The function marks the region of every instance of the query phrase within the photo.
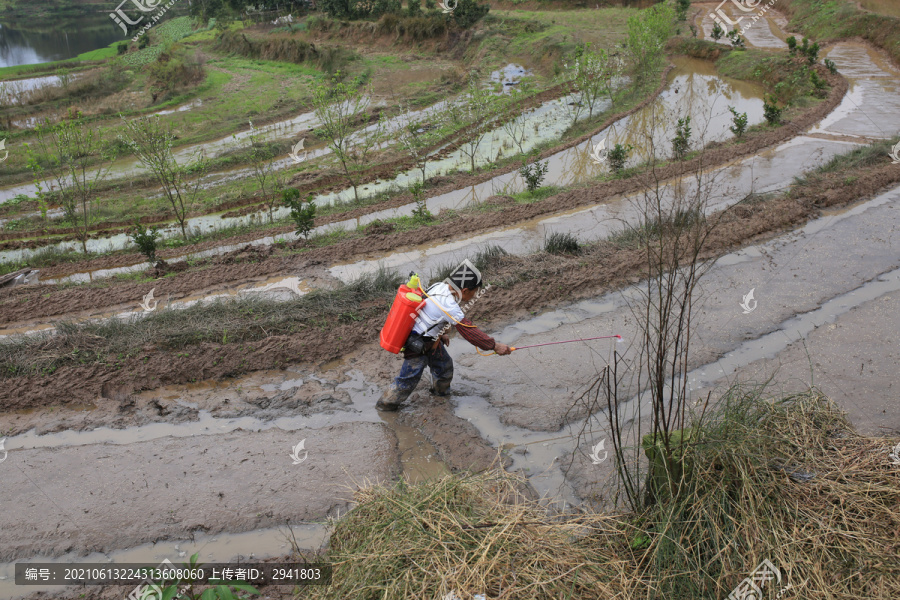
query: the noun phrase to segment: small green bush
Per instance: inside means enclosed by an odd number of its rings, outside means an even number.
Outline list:
[[[764,116],[767,122],[772,125],[780,123],[783,110],[783,108],[778,108],[776,98],[771,94],[766,94],[764,97],[764,102],[763,106],[764,112]]]
[[[542,163],[536,161],[529,165],[526,159],[523,159],[522,166],[519,170],[519,174],[525,179],[528,191],[533,192],[540,188],[543,181],[549,169],[549,160]]]
[[[161,236],[157,227],[153,227],[147,228],[137,221],[134,226],[127,232],[129,237],[143,255],[146,256],[151,265],[156,265],[156,254],[158,242]]]
[[[607,161],[612,172],[616,174],[620,173],[624,168],[625,163],[627,160],[629,152],[634,149],[632,145],[623,145],[618,143],[607,153]]]
[[[581,250],[580,245],[573,234],[566,232],[554,232],[545,237],[544,251],[551,254],[578,254]]]
[[[684,158],[689,149],[691,133],[690,122],[692,117],[688,116],[682,119],[678,119],[676,126],[676,136],[672,139],[673,155],[676,160],[680,160]]]
[[[733,114],[732,123],[730,127],[731,132],[738,138],[742,137],[746,130],[748,122],[748,118],[747,113],[738,113],[735,108],[729,105],[728,110]]]
[[[290,217],[294,221],[296,228],[296,233],[308,240],[310,232],[314,229],[316,206],[313,200],[313,194],[309,194],[306,201],[300,200],[300,191],[294,188],[290,188],[282,191],[282,197],[284,205],[290,209]]]
[[[413,195],[416,207],[412,212],[412,216],[417,220],[424,222],[429,222],[433,219],[433,215],[427,207],[424,195],[424,187],[421,181],[417,181],[410,186],[410,191]]]

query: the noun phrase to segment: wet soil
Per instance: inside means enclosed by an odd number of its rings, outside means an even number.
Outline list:
[[[567,191],[537,203],[511,206],[495,212],[474,214],[410,232],[394,232],[343,241],[331,246],[306,251],[299,255],[286,256],[277,254],[252,264],[218,265],[149,283],[111,283],[102,289],[61,289],[55,285],[13,289],[6,293],[0,292],[0,322],[12,323],[29,318],[39,318],[104,306],[134,302],[156,286],[157,296],[170,293],[174,298],[203,287],[275,273],[303,274],[306,269],[327,263],[345,261],[374,252],[402,249],[408,245],[447,240],[586,205],[601,203],[608,198],[653,187],[655,181],[678,177],[701,167],[709,169],[740,157],[751,155],[788,139],[820,120],[839,104],[849,85],[842,77],[828,75],[832,88],[827,98],[786,125],[745,138],[741,144],[713,144],[699,156],[690,160],[666,165],[641,175]],[[121,265],[121,257],[110,257],[85,264],[67,265],[59,269],[69,272],[86,268],[96,269],[105,261]],[[448,190],[485,181],[499,172],[470,176],[471,182],[447,184]],[[591,135],[586,134],[559,147],[544,152],[541,158],[590,139]],[[613,121],[639,109],[640,105],[625,113],[609,119],[599,131]],[[220,240],[208,244],[217,247],[224,242]],[[48,277],[55,273],[44,271],[41,276]],[[396,205],[401,205],[404,200],[396,199]]]
[[[104,384],[119,386],[131,390],[150,389],[168,384],[181,383],[282,366],[295,361],[316,364],[346,355],[346,349],[360,345],[377,352],[377,338],[389,301],[386,296],[382,305],[373,305],[360,311],[360,320],[352,323],[332,323],[326,328],[312,326],[295,335],[271,336],[243,346],[204,343],[190,348],[189,356],[176,356],[182,354],[146,346],[136,357],[126,359],[119,370],[112,366],[64,366],[52,375],[8,378],[0,396],[2,404],[12,410],[56,404],[81,404],[94,401]],[[508,266],[499,265],[492,272],[492,280],[513,282],[493,289],[477,304],[476,320],[488,314],[492,322],[515,318],[558,302],[591,296],[635,279],[641,271],[642,261],[638,251],[602,242],[593,249],[590,257],[554,258],[539,267],[529,258],[507,257]],[[782,197],[749,205],[727,212],[709,240],[708,253],[713,255],[795,225],[814,215],[818,201],[827,203],[846,202],[873,194],[883,187],[900,181],[900,171],[888,163],[857,172],[858,179],[835,194],[829,177],[808,188],[800,188],[791,199]],[[567,286],[558,286],[557,279],[564,274]],[[71,293],[100,291],[99,290],[67,290]],[[132,295],[139,299],[144,292]],[[547,421],[558,421],[559,415]],[[153,284],[140,284],[142,289]]]
[[[6,535],[0,561],[20,560],[37,555],[59,555],[76,548],[84,552],[107,552],[165,538],[188,539],[195,533],[240,532],[337,514],[347,510],[354,481],[393,479],[399,472],[396,437],[381,423],[345,423],[312,430],[219,433],[213,445],[206,436],[168,437],[128,444],[126,453],[113,445],[95,444],[48,448],[21,449],[11,452],[4,464],[4,485],[0,493],[1,504],[18,508],[0,513],[0,523]],[[295,466],[290,456],[291,448],[305,438],[308,458]],[[60,512],[41,518],[48,497],[53,498]],[[40,488],[32,483],[34,473],[40,473]],[[91,465],[90,476],[86,478],[83,465]],[[235,449],[239,449],[241,458],[235,459]]]

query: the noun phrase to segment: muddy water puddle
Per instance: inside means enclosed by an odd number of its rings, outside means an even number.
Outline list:
[[[237,378],[201,382],[179,386],[169,386],[134,395],[134,402],[141,407],[161,401],[165,404],[166,420],[122,428],[96,426],[80,430],[66,429],[51,433],[40,433],[35,429],[7,438],[6,449],[11,452],[40,448],[105,444],[125,446],[136,443],[167,438],[185,438],[197,436],[216,436],[236,432],[257,433],[274,429],[285,431],[317,430],[343,423],[365,422],[385,422],[397,435],[403,475],[414,481],[439,477],[449,473],[433,445],[414,429],[396,422],[396,414],[377,412],[373,406],[382,393],[379,387],[367,381],[361,373],[352,369],[339,375],[335,381],[319,375],[329,371],[321,368],[314,372],[298,371],[264,371]],[[42,422],[56,420],[51,413],[36,414]],[[101,424],[107,415],[98,413],[92,420]],[[85,407],[66,407],[66,414]],[[313,439],[306,448],[314,447]]]
[[[61,563],[132,563],[156,566],[166,559],[177,565],[185,564],[194,553],[199,553],[198,560],[202,563],[243,561],[248,562],[291,554],[293,543],[300,550],[318,551],[329,538],[324,524],[287,524],[282,527],[239,533],[211,535],[197,534],[192,539],[164,540],[123,550],[85,555],[70,554],[54,557],[39,556],[30,558],[28,562]],[[16,586],[14,582],[15,576],[15,563],[0,563],[0,597],[8,599],[25,597],[37,591],[58,592],[64,589],[59,586]],[[132,587],[122,587],[124,597],[131,592]]]

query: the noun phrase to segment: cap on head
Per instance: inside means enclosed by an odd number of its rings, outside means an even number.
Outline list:
[[[452,286],[460,290],[467,289],[475,289],[482,286],[483,283],[480,271],[466,258],[447,278],[447,282]]]

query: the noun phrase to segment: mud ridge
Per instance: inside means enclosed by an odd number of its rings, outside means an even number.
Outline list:
[[[347,348],[358,348],[358,352],[378,352],[377,337],[390,299],[385,298],[382,304],[360,309],[360,320],[345,324],[334,323],[327,328],[311,327],[298,334],[267,337],[253,343],[224,345],[205,343],[189,348],[188,355],[149,347],[121,363],[121,368],[101,365],[65,366],[49,376],[20,376],[6,379],[0,395],[0,401],[9,410],[92,401],[99,396],[103,385],[111,385],[126,392],[211,378],[221,378],[251,371],[281,367],[289,363],[318,364],[348,355]],[[504,257],[488,278],[499,283],[477,304],[476,322],[489,329],[495,323],[520,317],[530,311],[601,294],[640,277],[644,261],[639,250],[618,247],[608,242],[601,242],[591,250],[591,255],[572,258],[549,257],[539,269],[533,257]],[[740,205],[724,212],[719,225],[709,237],[705,258],[731,251],[760,237],[798,226],[818,213],[817,201],[848,204],[874,194],[880,189],[900,182],[900,171],[889,164],[863,170],[854,184],[842,187],[842,199],[830,193],[835,181],[827,177],[792,197],[783,196],[749,205]],[[560,287],[555,276],[566,275],[568,285]],[[531,278],[522,281],[525,273]]]

